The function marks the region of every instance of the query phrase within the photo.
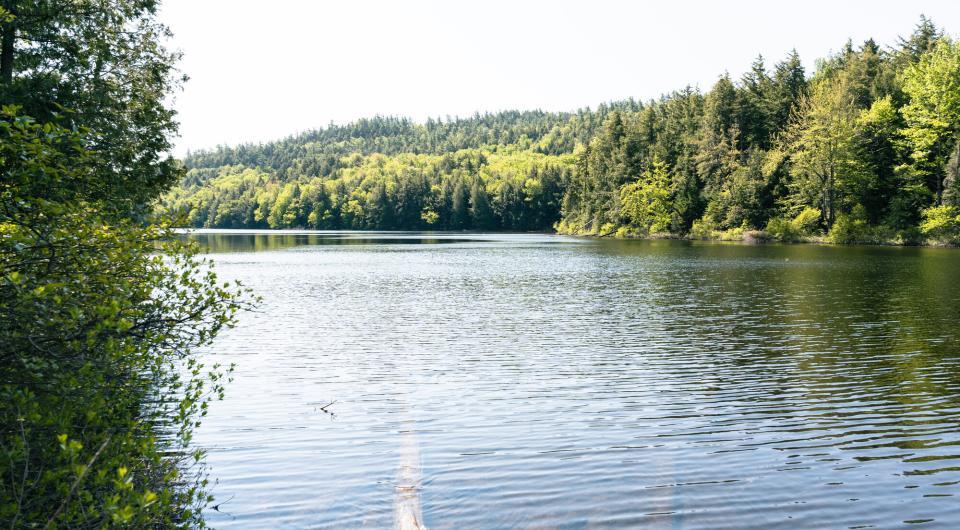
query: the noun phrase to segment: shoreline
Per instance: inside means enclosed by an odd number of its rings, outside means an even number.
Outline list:
[[[746,230],[737,236],[725,235],[720,231],[715,237],[694,236],[663,232],[643,235],[634,233],[624,233],[615,231],[602,234],[581,232],[555,231],[532,231],[528,232],[468,230],[455,231],[447,230],[420,230],[416,229],[390,230],[371,229],[367,230],[346,229],[270,228],[224,228],[178,227],[173,230],[180,235],[199,234],[221,234],[240,233],[258,235],[281,234],[293,235],[372,234],[399,234],[452,235],[554,235],[590,239],[625,240],[654,240],[696,241],[756,245],[776,244],[785,245],[861,246],[916,248],[938,248],[953,249],[960,248],[960,244],[934,241],[929,239],[924,242],[913,242],[892,240],[882,241],[862,241],[840,242],[832,241],[826,236],[808,236],[790,240],[780,240],[762,230]]]
[[[761,230],[746,230],[738,237],[725,237],[721,235],[714,237],[705,237],[670,233],[638,234],[610,232],[604,234],[565,232],[554,232],[558,235],[596,239],[623,240],[646,240],[650,241],[661,240],[694,241],[733,243],[752,245],[765,245],[769,244],[790,245],[852,246],[900,247],[905,248],[936,248],[955,249],[960,247],[957,243],[937,242],[928,239],[924,242],[912,242],[891,240],[883,241],[862,241],[840,242],[832,241],[826,236],[810,236],[789,240],[781,240],[771,236],[768,232]]]

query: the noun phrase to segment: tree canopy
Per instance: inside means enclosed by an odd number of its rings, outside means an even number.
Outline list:
[[[190,447],[191,433],[211,401],[222,396],[225,368],[202,365],[195,353],[222,329],[231,325],[243,291],[235,285],[223,285],[193,247],[178,240],[167,222],[149,217],[156,199],[183,176],[179,164],[166,154],[176,125],[167,98],[179,81],[174,67],[177,56],[162,46],[166,30],[155,20],[156,2],[135,0],[5,1],[0,1],[0,270],[0,464],[0,518],[9,528],[202,528],[201,508],[209,501],[198,453]]]
[[[956,206],[958,174],[958,46],[924,16],[911,34],[886,49],[870,39],[856,46],[850,41],[837,53],[821,60],[809,76],[795,50],[773,65],[760,56],[738,80],[724,73],[706,94],[690,86],[647,102],[626,100],[568,113],[514,111],[416,123],[405,118],[379,117],[320,129],[266,144],[250,144],[191,153],[183,159],[188,172],[180,187],[163,199],[163,211],[187,213],[190,226],[234,228],[329,228],[483,230],[556,230],[566,233],[714,237],[764,230],[771,221],[785,226],[803,212],[806,235],[829,235],[838,221],[847,228],[853,220],[862,231],[833,239],[907,243],[925,240],[920,223],[927,207]],[[657,211],[657,222],[648,223],[641,211]],[[810,211],[819,211],[816,223],[807,222]]]

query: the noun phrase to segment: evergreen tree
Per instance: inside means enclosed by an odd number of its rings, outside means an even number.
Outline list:
[[[483,185],[478,179],[472,183],[470,191],[470,216],[472,228],[476,230],[490,230],[495,228],[493,211],[491,207],[488,195]]]
[[[772,131],[780,131],[784,129],[788,122],[793,110],[806,91],[807,83],[804,69],[796,50],[792,50],[785,60],[776,64],[772,81],[771,100],[772,113],[771,118]]]
[[[469,195],[462,179],[458,179],[454,185],[452,190],[451,201],[450,228],[454,230],[465,230],[471,228],[471,219],[469,201]]]

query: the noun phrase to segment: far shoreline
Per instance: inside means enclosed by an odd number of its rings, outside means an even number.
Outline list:
[[[930,241],[923,242],[893,241],[867,241],[835,242],[824,236],[805,237],[787,241],[776,239],[764,230],[746,230],[738,237],[707,237],[666,233],[642,234],[609,232],[604,234],[536,231],[525,232],[507,231],[458,230],[426,230],[412,229],[408,230],[348,229],[272,228],[218,228],[196,227],[174,227],[174,233],[185,235],[194,234],[238,234],[261,235],[331,235],[344,234],[357,235],[380,234],[416,234],[440,236],[475,235],[539,235],[543,236],[554,235],[586,240],[643,241],[657,241],[661,240],[739,244],[744,245],[802,245],[844,247],[886,247],[958,249],[960,245],[953,243]]]

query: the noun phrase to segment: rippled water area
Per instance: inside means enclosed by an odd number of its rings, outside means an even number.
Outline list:
[[[217,528],[256,529],[298,528],[575,529],[960,528],[960,250],[903,248],[757,245],[670,241],[607,241],[540,235],[218,231],[190,235],[208,248],[222,279],[240,279],[264,298],[262,305],[217,339],[208,354],[237,367],[225,401],[216,403],[195,437],[208,454],[219,510],[207,510],[208,523]]]

